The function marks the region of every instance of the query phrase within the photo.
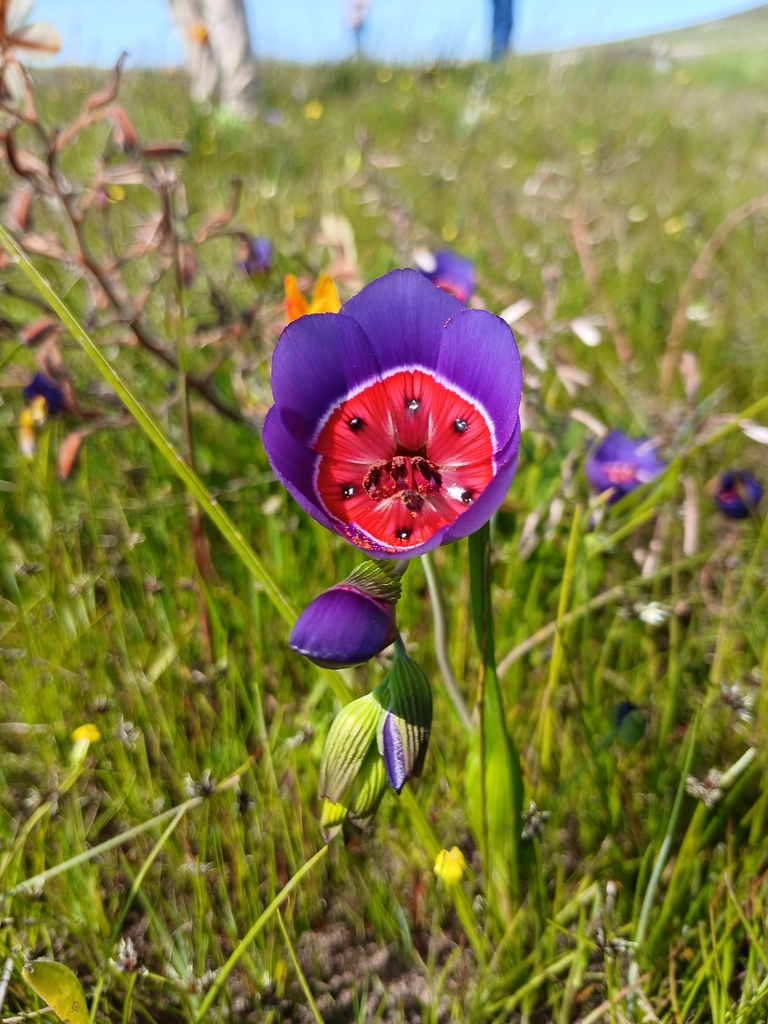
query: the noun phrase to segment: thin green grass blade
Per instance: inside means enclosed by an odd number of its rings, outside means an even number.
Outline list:
[[[290,879],[268,906],[237,945],[232,953],[217,975],[201,1004],[195,1019],[195,1024],[199,1024],[204,1018],[232,970],[245,953],[249,945],[279,908],[283,901],[309,871],[328,853],[329,848],[326,844],[312,856]]]

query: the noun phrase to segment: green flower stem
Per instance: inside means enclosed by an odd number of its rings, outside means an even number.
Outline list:
[[[420,556],[429,592],[434,625],[434,639],[437,662],[445,688],[464,727],[468,730],[472,730],[472,718],[452,670],[448,653],[446,619],[439,578],[431,552]]]

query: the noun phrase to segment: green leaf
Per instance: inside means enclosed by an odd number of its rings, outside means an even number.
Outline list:
[[[506,913],[519,904],[521,865],[521,830],[523,795],[523,780],[519,754],[507,729],[505,708],[496,669],[490,585],[490,532],[488,523],[469,538],[470,586],[473,618],[483,663],[482,679],[478,694],[481,728],[467,767],[467,789],[474,797],[474,813],[469,815],[482,852],[490,891]]]
[[[38,959],[24,965],[22,976],[26,982],[48,1005],[65,1024],[89,1024],[89,1016],[85,996],[81,985],[75,973],[68,967],[46,959]]]

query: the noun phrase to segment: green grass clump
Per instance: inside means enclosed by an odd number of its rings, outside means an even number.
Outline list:
[[[41,313],[31,286],[12,268],[4,285],[0,443],[0,956],[14,968],[1,1009],[5,1017],[37,1007],[18,970],[25,958],[47,956],[76,969],[98,1020],[367,1020],[756,1022],[763,1020],[767,970],[764,752],[768,737],[767,533],[761,516],[734,525],[716,514],[705,485],[722,467],[743,466],[766,478],[765,450],[739,432],[739,418],[765,419],[768,367],[764,358],[767,205],[729,223],[730,214],[762,194],[767,155],[763,68],[727,52],[692,60],[615,50],[514,60],[499,68],[264,67],[262,104],[271,116],[243,125],[193,110],[182,75],[130,74],[119,96],[143,139],[182,137],[192,148],[180,164],[191,233],[227,204],[233,177],[243,181],[237,227],[274,240],[276,270],[259,292],[237,275],[229,237],[199,246],[197,278],[184,297],[188,368],[208,372],[229,403],[250,399],[247,422],[229,422],[190,393],[197,475],[259,557],[263,575],[214,528],[206,527],[212,571],[203,577],[194,544],[195,502],[145,433],[134,427],[93,434],[69,480],[56,480],[55,455],[70,423],[50,422],[31,461],[19,454],[15,428],[34,354],[17,349],[16,330]],[[482,299],[494,312],[528,298],[533,308],[515,327],[525,357],[526,425],[517,477],[494,526],[492,610],[507,725],[521,756],[533,838],[523,845],[522,902],[502,913],[482,874],[466,781],[470,739],[440,686],[431,609],[421,564],[409,568],[398,615],[407,643],[436,689],[433,735],[423,778],[399,800],[387,796],[370,833],[331,845],[275,910],[265,911],[320,848],[316,770],[340,692],[365,693],[382,678],[384,661],[332,678],[288,651],[285,601],[298,608],[351,571],[357,552],[309,521],[273,479],[253,424],[269,403],[268,374],[283,272],[319,273],[328,263],[317,229],[329,211],[349,218],[365,279],[410,262],[414,245],[451,245],[477,261]],[[582,466],[591,437],[578,409],[628,432],[657,434],[672,463],[660,481],[604,513],[592,508]],[[99,324],[94,338],[179,451],[186,450],[177,375],[137,348],[112,349],[125,324]],[[472,632],[466,544],[435,552],[447,610],[449,659],[470,708],[481,662]],[[102,223],[87,221],[95,252],[123,251],[154,206],[151,192],[129,184]],[[46,123],[65,123],[97,77],[59,70],[39,78],[38,97]],[[95,125],[63,158],[66,174],[85,182],[108,145],[109,126]],[[74,312],[85,318],[90,301],[76,268],[40,261]],[[80,395],[97,393],[95,367],[69,333],[59,343]],[[146,314],[169,345],[178,331],[172,285],[161,282]],[[432,873],[435,851],[456,844],[470,865],[456,890],[440,886]],[[201,343],[215,314],[246,327],[218,363]],[[686,400],[675,367],[684,348],[697,358],[701,387]],[[642,709],[643,735],[614,730],[612,712],[624,700]],[[599,348],[584,347],[568,324],[595,316],[604,336]],[[738,765],[717,799],[691,782]],[[685,291],[689,270],[723,223],[728,225]],[[71,734],[87,722],[101,735],[83,751]],[[639,615],[653,601],[668,613],[656,626]],[[148,272],[140,261],[127,275],[138,291]],[[659,384],[665,352],[676,375]],[[669,338],[683,294],[681,334]]]

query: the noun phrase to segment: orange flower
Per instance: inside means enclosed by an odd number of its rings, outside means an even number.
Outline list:
[[[291,322],[309,313],[319,313],[326,312],[337,313],[341,307],[341,301],[335,284],[328,274],[323,274],[317,281],[313,289],[311,302],[308,302],[299,290],[296,275],[289,274],[284,278],[285,296],[285,303],[288,321]]]

